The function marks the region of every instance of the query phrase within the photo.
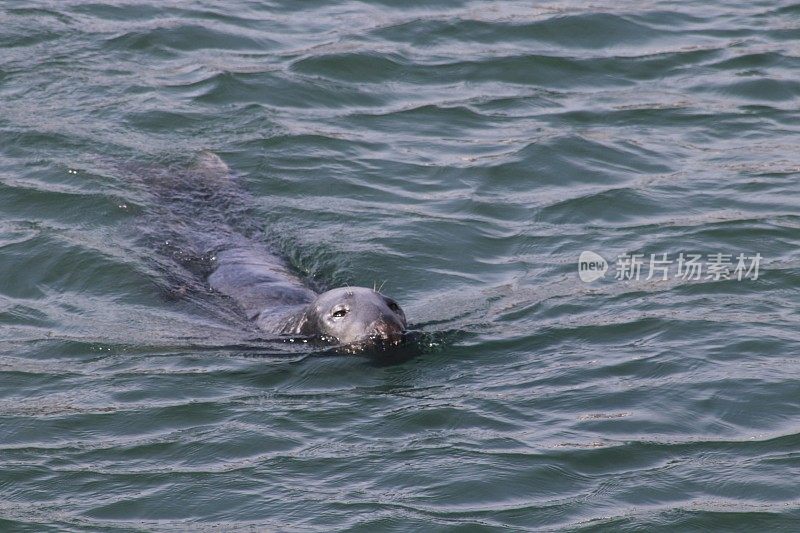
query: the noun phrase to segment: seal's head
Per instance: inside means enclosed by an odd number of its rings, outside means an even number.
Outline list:
[[[321,294],[312,301],[305,311],[299,333],[311,335],[319,335],[344,345],[364,347],[378,345],[399,345],[407,325],[405,314],[396,301],[374,290],[361,287],[348,287],[334,289]]]

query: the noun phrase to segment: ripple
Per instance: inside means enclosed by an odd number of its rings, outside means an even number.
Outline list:
[[[135,51],[157,51],[162,50],[178,51],[212,49],[235,50],[261,50],[271,47],[274,42],[261,36],[257,38],[247,38],[239,29],[234,33],[226,32],[199,25],[189,25],[178,22],[168,23],[162,20],[157,27],[152,27],[147,30],[129,31],[121,35],[112,36],[107,42],[109,47]]]
[[[409,22],[395,25],[371,32],[373,36],[396,42],[404,42],[420,47],[435,45],[445,41],[453,40],[469,43],[510,43],[530,41],[545,43],[565,48],[577,48],[598,49],[623,44],[627,46],[670,36],[671,32],[648,25],[639,23],[626,17],[611,13],[589,13],[558,15],[535,21],[516,21],[517,17],[501,21],[496,20],[488,21],[463,18],[451,18],[440,20],[417,19]]]

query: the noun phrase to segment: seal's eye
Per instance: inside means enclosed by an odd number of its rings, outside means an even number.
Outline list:
[[[340,307],[335,309],[334,309],[332,313],[332,317],[336,318],[340,318],[345,316],[349,310],[345,307]]]
[[[392,301],[389,301],[388,304],[389,309],[398,314],[402,311],[401,310],[399,306],[396,302]]]

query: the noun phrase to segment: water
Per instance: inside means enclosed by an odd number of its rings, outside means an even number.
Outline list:
[[[800,521],[800,391],[798,293],[800,278],[800,112],[800,6],[789,2],[443,2],[232,2],[8,1],[0,9],[0,528],[4,531],[403,531],[590,530],[595,531],[796,530]],[[379,284],[402,303],[415,328],[437,340],[411,360],[384,366],[362,357],[324,357],[305,346],[264,344],[213,295],[177,297],[169,291],[175,280],[159,259],[160,221],[138,176],[186,165],[203,148],[220,153],[252,195],[251,224],[311,282],[322,286]],[[757,280],[614,279],[618,254],[762,254]],[[583,284],[576,260],[587,249],[610,262],[604,279]]]

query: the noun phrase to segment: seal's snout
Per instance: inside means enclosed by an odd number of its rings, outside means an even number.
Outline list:
[[[398,320],[389,320],[382,318],[371,325],[371,334],[381,340],[399,340],[403,333],[405,328],[403,326]]]

